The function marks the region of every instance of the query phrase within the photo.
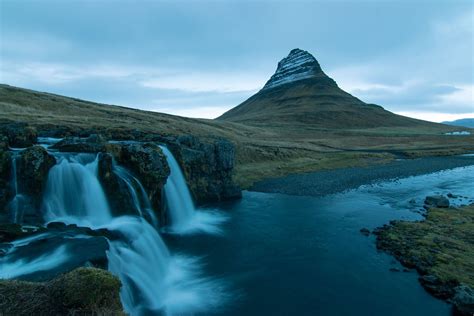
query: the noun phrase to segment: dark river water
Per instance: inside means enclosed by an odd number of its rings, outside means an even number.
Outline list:
[[[249,192],[245,192],[242,200],[231,203],[220,204],[219,208],[230,217],[222,226],[222,235],[164,236],[171,251],[201,257],[205,274],[218,281],[222,296],[219,308],[214,308],[204,314],[241,315],[450,315],[450,305],[429,295],[418,282],[416,272],[391,272],[390,268],[404,269],[390,256],[376,250],[374,236],[365,237],[359,230],[365,227],[371,230],[394,219],[405,219],[416,220],[422,218],[419,214],[425,195],[455,193],[468,197],[450,201],[455,204],[464,204],[474,197],[474,167],[466,167],[443,172],[403,179],[371,186],[364,186],[348,192],[319,198]]]

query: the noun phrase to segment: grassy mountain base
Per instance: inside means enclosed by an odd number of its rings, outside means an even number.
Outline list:
[[[191,134],[205,139],[222,137],[230,140],[236,145],[237,155],[236,178],[243,187],[247,188],[255,181],[270,177],[282,176],[293,173],[353,166],[365,166],[390,160],[401,155],[413,157],[432,155],[449,155],[474,151],[474,134],[465,136],[446,136],[445,132],[460,130],[455,127],[431,123],[402,126],[370,127],[346,127],[342,122],[338,128],[329,128],[315,122],[293,124],[280,120],[271,120],[265,123],[247,124],[217,120],[195,119],[90,102],[77,99],[4,85],[0,85],[0,125],[15,122],[22,122],[32,125],[43,135],[59,132],[63,134],[79,134],[100,133],[133,139],[156,135],[180,135]]]

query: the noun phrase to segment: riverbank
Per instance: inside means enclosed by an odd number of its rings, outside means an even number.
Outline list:
[[[447,157],[430,157],[415,159],[407,159],[397,160],[386,164],[367,167],[362,167],[346,168],[291,175],[285,177],[269,179],[257,182],[249,189],[252,191],[271,193],[279,193],[292,195],[309,196],[322,196],[356,188],[362,185],[373,184],[381,181],[404,178],[414,176],[467,166],[474,165],[474,156],[449,156]]]
[[[396,257],[405,267],[416,269],[421,276],[419,280],[423,287],[434,296],[449,301],[454,305],[454,315],[473,315],[474,311],[474,204],[458,208],[436,208],[428,209],[425,220],[415,222],[399,221],[394,221],[374,231],[377,236],[377,248],[386,251]]]

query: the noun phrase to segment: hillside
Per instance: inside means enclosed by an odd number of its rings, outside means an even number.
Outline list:
[[[385,110],[381,106],[365,103],[339,88],[336,82],[325,74],[316,59],[308,52],[298,49],[293,49],[288,56],[279,62],[275,73],[260,91],[241,104],[225,113],[217,119],[221,121],[238,122],[250,125],[310,125],[314,127],[334,129],[355,128],[398,127],[445,128],[440,125],[397,115]]]
[[[395,115],[378,106],[367,104],[338,88],[336,83],[324,74],[315,59],[305,60],[307,53],[299,51],[305,58],[298,63],[291,63],[292,67],[279,66],[279,71],[271,78],[262,90],[245,102],[216,120],[195,119],[92,102],[0,84],[0,126],[14,122],[25,123],[34,126],[42,136],[87,135],[91,133],[102,133],[109,137],[119,137],[125,139],[140,139],[155,135],[172,136],[189,134],[202,138],[227,138],[237,146],[236,178],[243,187],[249,187],[254,181],[296,173],[352,166],[368,166],[387,162],[401,156],[412,157],[456,154],[474,151],[474,132],[467,136],[448,136],[443,133],[467,129],[440,124],[431,123]]]
[[[474,118],[467,118],[463,119],[460,119],[452,121],[445,121],[441,123],[445,124],[455,126],[463,127],[474,128]]]

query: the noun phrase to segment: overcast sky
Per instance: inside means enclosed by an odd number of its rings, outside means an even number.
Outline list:
[[[317,58],[325,72],[337,81],[340,87],[367,102],[379,104],[394,112],[427,120],[440,121],[474,116],[474,34],[474,1],[262,1],[79,1],[42,1],[0,0],[0,82],[12,85],[95,101],[187,116],[212,118],[237,105],[259,90],[274,72],[278,62],[294,48],[306,49]]]

